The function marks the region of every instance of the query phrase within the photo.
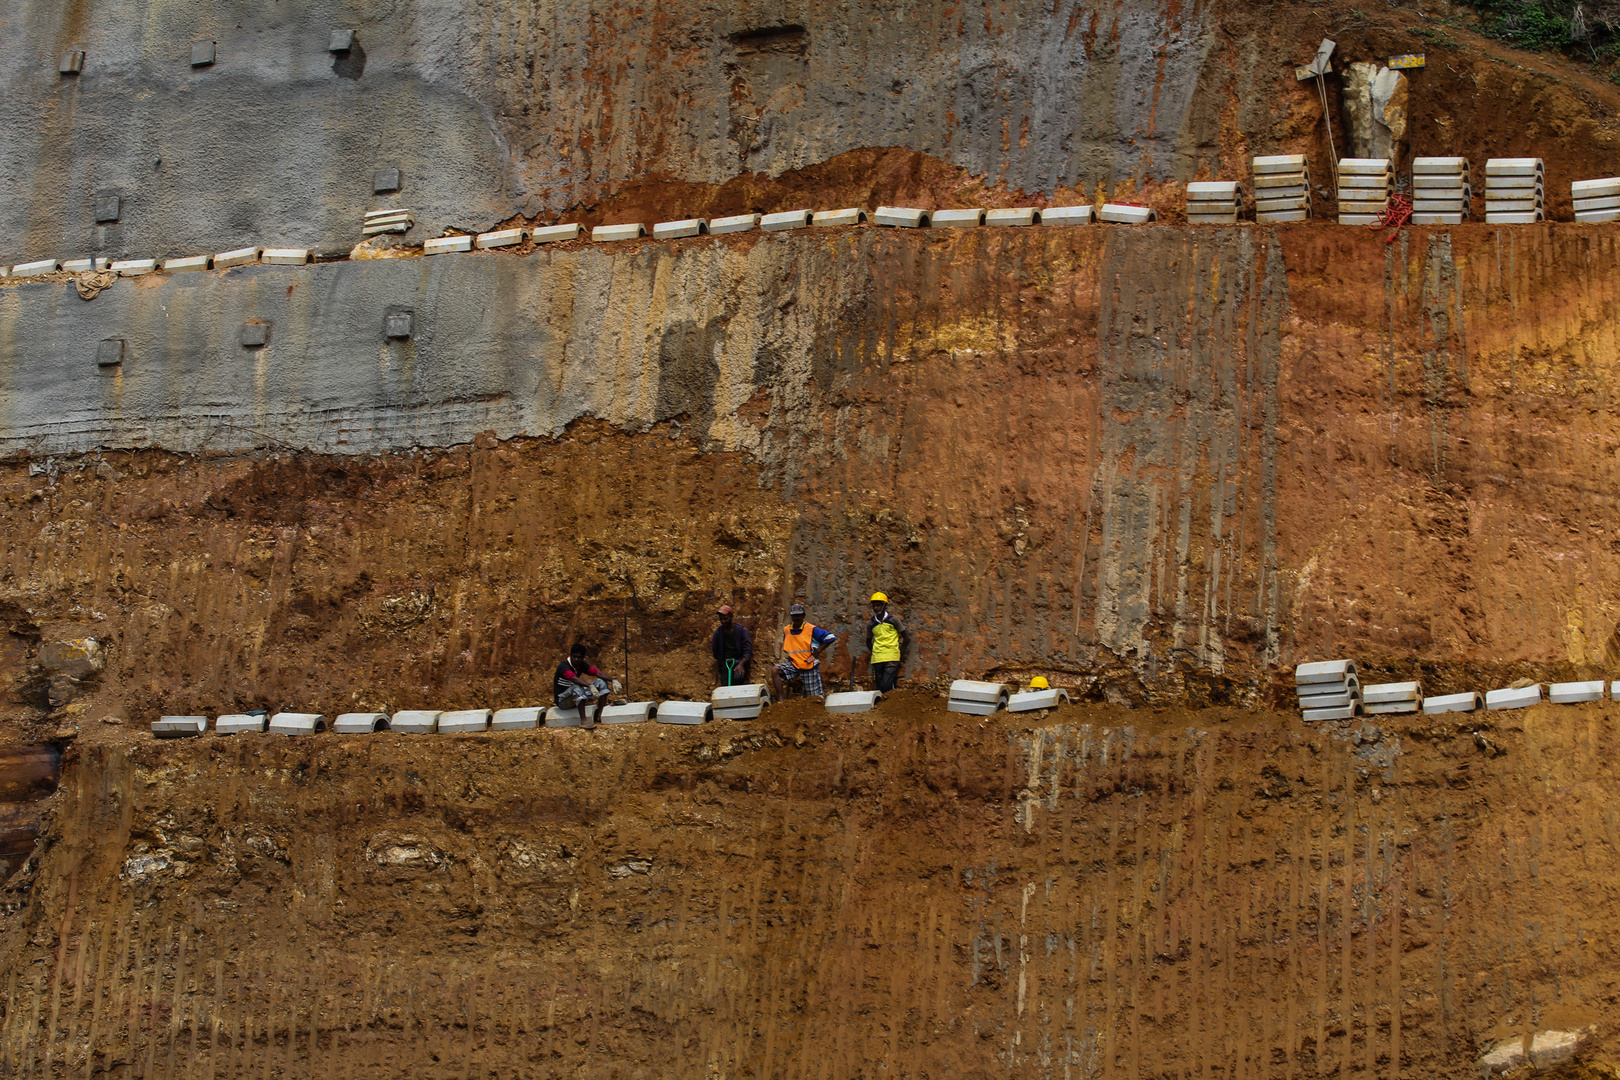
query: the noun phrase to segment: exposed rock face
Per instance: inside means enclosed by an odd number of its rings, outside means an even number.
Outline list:
[[[1397,168],[1401,166],[1405,148],[1408,104],[1408,81],[1402,72],[1366,62],[1355,62],[1346,66],[1342,80],[1343,103],[1352,157],[1390,159]]]

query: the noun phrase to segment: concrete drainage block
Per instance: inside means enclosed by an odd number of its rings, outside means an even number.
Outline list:
[[[306,735],[324,731],[326,727],[325,716],[320,714],[282,712],[271,716],[267,731],[288,736]]]
[[[1466,215],[1460,212],[1446,213],[1425,212],[1421,213],[1413,212],[1412,223],[1416,225],[1460,225],[1464,222]]]
[[[167,715],[162,717],[151,725],[151,733],[158,738],[174,738],[199,736],[207,730],[207,717],[201,716]]]
[[[811,220],[812,227],[825,228],[830,227],[853,226],[865,223],[869,219],[866,211],[861,208],[846,208],[834,210],[818,211],[813,214]]]
[[[389,730],[389,715],[378,712],[352,712],[338,715],[333,722],[332,731],[338,734],[367,734]]]
[[[492,711],[488,709],[446,711],[440,714],[437,729],[439,733],[463,733],[482,732],[489,729]]]
[[[929,212],[920,209],[899,207],[879,206],[872,217],[874,224],[881,226],[909,228],[929,227],[930,222]]]
[[[1358,674],[1355,660],[1331,660],[1305,663],[1296,666],[1295,676],[1296,686],[1312,683],[1321,683],[1340,682]]]
[[[1548,700],[1553,703],[1564,704],[1582,703],[1604,700],[1604,682],[1601,680],[1559,683],[1551,684],[1548,689]]]
[[[1350,719],[1358,715],[1360,710],[1359,701],[1346,706],[1326,708],[1315,708],[1303,710],[1302,715],[1304,721],[1311,722],[1330,720],[1341,720]]]
[[[769,691],[764,684],[743,684],[745,685],[716,688],[711,696],[715,719],[745,720],[757,718],[763,709],[771,703]]]
[[[1049,207],[1039,211],[1039,223],[1044,226],[1065,226],[1091,224],[1095,209],[1089,205],[1083,206]]]
[[[984,222],[985,226],[1000,227],[1029,226],[1042,223],[1042,212],[1037,208],[1013,208],[993,209],[986,211]]]
[[[111,266],[111,260],[103,258],[91,258],[66,261],[61,263],[61,268],[64,272],[75,273],[108,271]]]
[[[808,209],[799,209],[763,215],[760,221],[760,226],[764,232],[784,231],[809,227],[812,217],[812,211]]]
[[[223,714],[215,719],[214,729],[217,735],[227,735],[245,732],[265,732],[267,724],[266,713]]]
[[[1016,713],[1055,708],[1060,704],[1068,704],[1072,700],[1067,690],[1056,688],[1023,690],[1010,695],[1007,706],[1008,711]]]
[[[521,228],[513,228],[477,234],[475,246],[480,249],[489,249],[519,245],[528,235],[528,230]]]
[[[954,680],[950,686],[947,704],[948,711],[973,715],[990,715],[1005,707],[1009,699],[1009,689],[1005,684],[972,680]]]
[[[1415,681],[1383,684],[1372,684],[1362,689],[1361,696],[1364,712],[1373,715],[1416,713],[1420,709],[1423,697],[1421,684]]]
[[[537,244],[576,240],[582,231],[582,227],[576,223],[568,223],[542,227],[532,230],[530,235],[533,242]]]
[[[594,242],[611,242],[638,239],[646,235],[645,226],[639,223],[600,226],[593,228],[590,239]]]
[[[1156,221],[1156,213],[1151,208],[1124,204],[1106,203],[1098,212],[1098,221],[1110,223],[1139,224]]]
[[[713,718],[713,707],[711,703],[691,701],[665,701],[660,704],[657,711],[656,718],[659,723],[686,725],[695,725],[704,723]]]
[[[55,259],[48,260],[41,260],[13,266],[11,270],[11,277],[25,277],[38,276],[58,272],[61,264]]]
[[[751,213],[710,219],[708,226],[710,235],[737,233],[751,231],[759,225],[762,215]]]
[[[261,258],[262,262],[274,265],[304,265],[310,261],[311,253],[309,249],[292,249],[264,249]]]
[[[578,706],[569,707],[565,709],[554,706],[545,711],[544,726],[548,728],[577,727],[581,726]],[[587,710],[594,709],[594,705],[588,705]]]
[[[390,722],[390,730],[400,733],[431,733],[435,731],[440,713],[434,710],[409,710],[394,713]]]
[[[448,253],[458,253],[472,251],[475,237],[468,235],[466,236],[452,236],[429,239],[424,242],[424,254],[429,256]]]
[[[162,264],[163,272],[168,273],[200,272],[210,269],[211,263],[211,255],[198,255],[164,260]]]
[[[871,711],[882,700],[882,694],[877,691],[847,691],[828,695],[825,699],[825,708],[827,712],[837,714],[851,714]]]
[[[536,707],[500,709],[492,715],[490,729],[496,731],[535,729],[539,726],[544,709]]]
[[[664,240],[700,236],[708,233],[708,223],[702,219],[685,219],[676,221],[655,223],[652,230],[653,239]]]
[[[968,228],[979,227],[985,224],[986,213],[985,209],[953,209],[949,210],[937,210],[932,214],[930,225],[935,228]]]
[[[1299,173],[1307,170],[1307,161],[1305,155],[1271,155],[1252,157],[1252,171],[1257,175]]]
[[[1434,715],[1453,712],[1473,712],[1484,705],[1480,694],[1471,691],[1462,693],[1427,697],[1423,699],[1422,709],[1425,714]]]
[[[623,724],[648,722],[657,714],[658,702],[644,701],[618,705],[609,705],[602,712],[598,722],[605,724]]]
[[[410,209],[392,208],[366,212],[363,219],[362,235],[367,237],[391,233],[404,233],[414,227],[414,217]]]
[[[239,266],[255,264],[259,262],[262,254],[260,247],[251,247],[217,254],[213,258],[213,264],[216,269],[224,269]]]
[[[1334,686],[1334,690],[1307,695],[1301,694],[1297,699],[1302,712],[1325,708],[1337,708],[1350,706],[1362,701],[1360,687],[1353,684],[1318,684]]]
[[[1540,683],[1529,687],[1519,688],[1506,688],[1488,691],[1485,697],[1486,708],[1491,710],[1523,708],[1538,704],[1542,701],[1542,693]]]

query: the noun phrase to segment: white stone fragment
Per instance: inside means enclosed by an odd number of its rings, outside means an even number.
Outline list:
[[[213,258],[213,264],[216,269],[221,269],[258,263],[263,251],[257,246],[215,254]]]
[[[111,271],[119,275],[129,277],[145,275],[154,272],[157,266],[156,260],[150,259],[132,260],[117,261],[111,264]]]
[[[881,226],[914,228],[921,227],[928,227],[930,223],[928,211],[914,208],[879,206],[874,213],[872,219],[875,224]]]
[[[1414,176],[1433,175],[1451,176],[1456,175],[1465,175],[1469,173],[1468,159],[1463,157],[1421,157],[1413,159],[1412,168]]]
[[[1453,712],[1472,712],[1484,706],[1481,696],[1476,692],[1465,692],[1453,694],[1427,697],[1423,700],[1423,713],[1432,715]]]
[[[851,226],[865,223],[869,217],[863,208],[845,208],[833,210],[819,211],[813,214],[811,220],[812,227],[828,227]]]
[[[474,236],[452,236],[428,239],[424,243],[424,254],[430,256],[448,253],[458,253],[471,251],[475,240]]]
[[[1340,720],[1352,718],[1359,714],[1360,706],[1358,701],[1345,706],[1307,709],[1302,711],[1302,717],[1305,721],[1312,722],[1327,720]]]
[[[655,239],[664,240],[691,237],[708,234],[708,223],[703,219],[683,219],[683,220],[655,223],[652,230],[652,235]]]
[[[713,715],[715,719],[730,719],[737,720],[757,718],[764,707],[770,704],[770,695],[765,684],[744,684],[742,685],[716,688],[712,693]]]
[[[949,209],[933,211],[929,225],[935,228],[965,228],[978,227],[984,225],[986,212],[984,209]]]
[[[205,271],[210,268],[211,256],[207,255],[193,256],[164,260],[161,267],[165,273],[176,273]]]
[[[520,245],[529,234],[526,228],[510,228],[477,234],[475,245],[478,249],[490,249]]]
[[[1548,690],[1548,700],[1553,703],[1562,704],[1584,703],[1604,700],[1604,682],[1600,680],[1549,684]]]
[[[1105,203],[1097,213],[1099,221],[1111,223],[1140,224],[1156,220],[1156,212],[1151,208],[1125,204]]]
[[[1540,209],[1532,212],[1486,212],[1486,224],[1523,224],[1536,223],[1543,220],[1544,214]]]
[[[639,223],[607,225],[593,228],[590,239],[594,242],[609,242],[638,239],[646,235],[645,226]]]
[[[1296,666],[1295,675],[1296,686],[1312,683],[1341,682],[1359,674],[1354,660],[1341,659],[1303,663]]]
[[[1065,226],[1091,224],[1094,214],[1094,206],[1079,206],[1049,207],[1040,211],[1040,224],[1044,226]]]
[[[1066,704],[1072,701],[1068,691],[1058,688],[1026,689],[1010,694],[1006,710],[1015,713],[1055,708],[1060,704]]]
[[[207,730],[207,716],[166,715],[151,724],[151,733],[158,738],[172,738],[198,736]]]
[[[714,235],[736,233],[750,231],[758,226],[762,215],[751,213],[710,219],[708,225],[710,234]]]
[[[1491,710],[1521,708],[1539,704],[1542,700],[1542,693],[1540,683],[1523,688],[1506,688],[1488,691],[1485,697],[1486,708]]]
[[[853,714],[872,710],[883,697],[879,691],[848,691],[829,694],[825,699],[826,712],[838,714]]]
[[[308,263],[312,257],[309,249],[288,249],[264,249],[261,258],[262,262],[275,265],[302,265]]]
[[[490,727],[492,731],[536,729],[540,724],[544,709],[536,707],[519,707],[499,710],[493,713]]]
[[[390,722],[390,730],[399,733],[431,733],[435,731],[440,713],[436,710],[407,710],[394,713]]]
[[[1307,166],[1306,156],[1302,155],[1271,155],[1267,156],[1255,156],[1252,160],[1252,171],[1257,174],[1285,173],[1303,171]]]
[[[325,730],[325,718],[324,714],[280,712],[271,717],[267,730],[272,733],[290,736],[311,734]]]
[[[704,723],[713,718],[713,705],[708,702],[684,701],[665,701],[660,704],[656,715],[659,723],[686,725],[695,725]]]
[[[389,718],[387,714],[378,712],[352,712],[337,715],[333,722],[332,731],[338,734],[368,734],[389,729]]]
[[[1363,701],[1368,704],[1422,700],[1422,685],[1415,681],[1393,683],[1365,685],[1362,690]]]
[[[1502,158],[1487,160],[1486,176],[1539,176],[1545,171],[1542,159],[1536,158]]]
[[[1042,214],[1037,208],[1005,208],[987,210],[984,225],[996,227],[1030,226],[1041,222]]]
[[[226,735],[244,732],[265,732],[268,719],[264,713],[252,713],[250,714],[225,714],[215,718],[214,729],[217,735]]]
[[[784,231],[808,227],[812,218],[812,211],[808,209],[798,209],[762,215],[760,226],[764,232]]]
[[[440,714],[437,727],[438,733],[465,733],[482,732],[489,729],[492,711],[487,709],[445,711]]]
[[[41,260],[13,266],[11,270],[11,277],[30,277],[59,272],[61,264],[55,259]]]
[[[618,724],[641,723],[651,721],[657,713],[658,703],[653,701],[630,702],[623,705],[608,705],[602,712],[598,722],[605,724]]]
[[[583,227],[576,223],[566,223],[537,228],[531,231],[531,239],[537,244],[574,240],[578,238]]]
[[[1538,1073],[1544,1073],[1573,1062],[1581,1053],[1587,1040],[1596,1032],[1595,1026],[1589,1026],[1578,1031],[1546,1030],[1535,1033],[1531,1040],[1529,1051],[1530,1063]]]
[[[1486,1077],[1515,1070],[1523,1066],[1526,1060],[1522,1037],[1500,1042],[1478,1060],[1482,1075]]]

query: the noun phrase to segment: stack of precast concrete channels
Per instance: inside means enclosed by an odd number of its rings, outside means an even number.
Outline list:
[[[1379,684],[1370,684],[1362,688],[1363,711],[1368,714],[1401,714],[1418,712],[1423,700],[1422,687],[1417,681]]]
[[[1253,182],[1257,223],[1279,223],[1304,221],[1311,215],[1310,184],[1307,161],[1304,155],[1255,156],[1252,160]]]
[[[1413,159],[1413,225],[1461,225],[1470,215],[1472,197],[1471,175],[1468,159],[1460,157],[1423,157]]]
[[[1340,224],[1364,226],[1378,224],[1387,210],[1394,183],[1394,173],[1390,159],[1362,158],[1345,158],[1338,162],[1338,219]]]
[[[1296,691],[1304,719],[1308,721],[1349,719],[1359,714],[1361,709],[1361,693],[1355,660],[1341,659],[1300,664],[1295,668]]]
[[[1544,219],[1544,165],[1540,158],[1501,158],[1487,161],[1485,185],[1486,219],[1487,224],[1535,223]]]
[[[1620,219],[1620,178],[1605,178],[1572,182],[1571,193],[1576,221],[1593,223],[1610,222]]]
[[[1242,193],[1240,184],[1235,181],[1189,182],[1186,189],[1187,199],[1186,212],[1188,222],[1192,224],[1233,224],[1237,222]]]

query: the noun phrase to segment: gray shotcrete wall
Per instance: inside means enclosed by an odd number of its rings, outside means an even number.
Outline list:
[[[402,204],[417,212],[413,237],[437,236],[446,226],[481,229],[512,216],[559,213],[648,178],[720,183],[748,170],[776,175],[857,148],[905,145],[1030,192],[1137,177],[1189,177],[1214,148],[1215,96],[1194,94],[1214,38],[1214,18],[1199,6],[1139,0],[1098,8],[1076,1],[1023,0],[963,19],[922,3],[657,4],[559,2],[458,4],[421,0],[287,0],[265,3],[13,0],[0,6],[0,176],[0,265],[53,257],[161,258],[259,244],[345,252],[357,242],[364,209]],[[371,176],[378,167],[400,168],[400,194],[374,197]],[[97,224],[92,205],[98,191],[121,196],[119,220]],[[327,52],[332,29],[354,29],[356,46],[346,55]],[[59,55],[77,47],[86,52],[82,74],[58,74]],[[215,63],[192,68],[192,45],[215,41]]]

